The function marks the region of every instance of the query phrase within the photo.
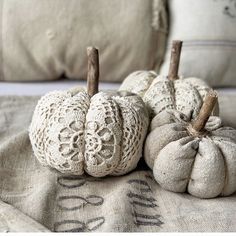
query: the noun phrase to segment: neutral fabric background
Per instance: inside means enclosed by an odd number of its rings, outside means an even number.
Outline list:
[[[70,78],[84,79],[86,77],[87,63],[86,48],[91,45],[99,48],[100,54],[101,80],[108,81],[120,81],[131,72],[138,69],[158,69],[164,53],[167,29],[167,20],[165,4],[165,0],[134,0],[130,1],[124,0],[89,0],[20,0],[0,0],[0,23],[1,27],[0,36],[0,80],[13,81],[45,80],[56,79],[63,75]]]
[[[1,96],[0,101],[0,221],[0,231],[4,232],[35,231],[68,231],[99,232],[116,231],[120,232],[127,231],[151,232],[168,231],[236,231],[236,195],[208,200],[197,199],[187,194],[177,194],[166,191],[160,188],[153,179],[151,171],[147,169],[146,165],[142,162],[136,170],[131,173],[121,177],[108,177],[99,179],[87,176],[75,177],[61,174],[46,167],[42,167],[33,155],[28,136],[28,128],[34,108],[39,97],[33,97]],[[223,101],[227,103],[233,99],[228,97]],[[233,110],[228,108],[229,113]],[[223,100],[221,98],[220,106]]]
[[[192,76],[205,79],[211,86],[236,86],[236,77],[235,79],[236,69],[235,65],[236,59],[236,10],[235,1],[227,0],[176,0],[168,1],[170,27],[168,39],[168,46],[175,39],[184,41],[183,46],[179,71],[181,75],[188,77]],[[170,54],[170,45],[165,55],[165,61],[161,69],[161,73],[166,74],[168,70]]]
[[[0,82],[0,96],[3,95],[29,95],[34,96],[43,95],[51,91],[56,90],[63,90],[70,89],[76,87],[82,87],[86,89],[87,85],[87,81],[83,80],[75,80],[61,79],[63,80],[51,81],[37,82],[33,81],[25,83],[17,82],[11,83],[13,82]],[[120,87],[120,83],[106,82],[99,82],[99,90],[116,90]],[[236,93],[236,88],[235,91]]]

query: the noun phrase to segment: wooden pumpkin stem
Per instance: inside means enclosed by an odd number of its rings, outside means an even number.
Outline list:
[[[172,42],[171,55],[169,70],[168,77],[170,80],[174,80],[178,79],[178,73],[180,58],[182,46],[182,41],[176,40]]]
[[[216,103],[218,97],[216,91],[212,90],[210,90],[206,96],[204,102],[196,119],[192,124],[192,128],[197,132],[204,130],[204,128],[213,110]]]
[[[94,47],[88,47],[87,49],[88,63],[87,82],[87,89],[88,95],[92,97],[94,95],[97,93],[98,93],[99,77],[99,56],[98,49]]]

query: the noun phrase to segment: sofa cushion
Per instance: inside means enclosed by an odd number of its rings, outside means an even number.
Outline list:
[[[0,22],[1,26],[0,39],[0,80],[11,81],[20,81],[58,79],[62,74],[69,78],[78,79],[82,79],[86,78],[87,64],[86,47],[92,45],[97,46],[100,50],[101,80],[108,81],[116,81],[121,80],[132,71],[139,69],[148,69],[159,68],[160,63],[163,58],[167,27],[165,0],[147,0],[149,1],[137,0],[130,1],[124,0],[102,0],[98,1],[94,0],[87,1],[87,0],[27,0],[22,1],[16,0],[2,0],[0,3]]]
[[[235,64],[236,58],[236,8],[235,1],[227,0],[187,0],[171,0],[169,3],[170,25],[170,29],[168,41],[170,45],[171,40],[176,39],[183,40],[183,46],[179,72],[185,76],[195,76],[205,79],[211,86],[236,86],[236,80],[235,76],[236,72],[236,68]],[[168,47],[164,62],[160,72],[166,74],[169,66],[170,48]]]

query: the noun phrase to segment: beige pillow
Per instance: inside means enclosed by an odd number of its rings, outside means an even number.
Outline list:
[[[170,0],[168,5],[170,17],[170,31],[168,40],[169,44],[174,39],[184,40],[181,58],[180,69],[180,73],[186,77],[191,77],[193,76],[205,79],[212,86],[236,86],[236,8],[235,1],[227,0]],[[168,48],[165,59],[165,61],[161,69],[161,73],[166,74],[168,70],[170,52],[170,48]]]
[[[62,74],[69,78],[84,79],[86,76],[87,66],[86,47],[90,45],[97,46],[100,50],[101,80],[108,81],[118,81],[123,79],[131,72],[138,69],[148,69],[158,68],[163,58],[167,27],[165,0],[133,0],[131,1],[123,0],[32,0],[0,0],[0,7],[1,32],[0,57],[0,80],[11,81],[19,81],[58,79]]]

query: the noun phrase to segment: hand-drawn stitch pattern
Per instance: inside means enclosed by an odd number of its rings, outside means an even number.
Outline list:
[[[160,227],[164,223],[160,220],[161,216],[162,215],[156,214],[156,209],[158,206],[156,203],[156,199],[151,196],[152,192],[151,188],[147,181],[139,179],[131,179],[127,181],[128,184],[134,186],[137,191],[139,192],[135,192],[129,191],[127,194],[128,199],[129,197],[129,201],[132,206],[132,215],[134,220],[134,224],[138,226],[156,226]],[[148,214],[144,214],[146,208],[150,209],[149,212]],[[154,214],[150,214],[150,210],[154,210],[153,211]],[[151,176],[147,175],[144,177],[148,178]]]
[[[105,218],[103,217],[99,217],[95,218],[92,218],[85,222],[76,220],[65,220],[58,222],[57,221],[54,225],[54,230],[57,232],[89,232],[93,231],[97,229],[105,222]],[[68,225],[72,225],[71,228],[68,229],[67,227]],[[63,227],[64,225],[65,229]]]
[[[59,196],[57,200],[57,203],[60,208],[61,209],[67,211],[73,211],[77,210],[81,208],[83,208],[88,205],[97,206],[102,205],[104,201],[104,199],[100,196],[93,195],[89,195],[86,197],[85,198],[81,196],[74,195],[70,195],[68,196]],[[67,200],[71,200],[69,199],[74,199],[76,203],[81,203],[76,206],[68,207],[64,206],[63,203],[64,202]]]
[[[60,187],[65,190],[66,195],[59,195],[57,198],[57,205],[62,212],[75,211],[82,209],[89,205],[93,207],[97,207],[103,204],[105,200],[101,196],[93,195],[83,196],[79,196],[77,190],[84,187],[89,183],[97,181],[101,181],[101,179],[96,178],[88,176],[60,176],[57,178],[57,182]],[[99,216],[100,217],[91,218],[86,221],[71,219],[63,219],[59,221],[54,223],[54,232],[88,232],[95,231],[105,223],[105,217]],[[77,194],[71,194],[71,191],[75,193]],[[70,194],[68,194],[68,190],[70,190]],[[73,203],[71,207],[71,202]]]
[[[142,195],[137,194],[132,192],[130,192],[126,195],[131,199],[136,199],[138,200],[133,200],[129,202],[133,205],[137,205],[149,208],[153,208],[158,206],[153,202],[157,202],[156,201],[154,198],[150,197],[146,197]]]
[[[138,179],[132,179],[127,182],[130,184],[135,183],[139,185],[140,188],[139,189],[142,193],[145,192],[152,192],[151,188],[150,187],[146,181]]]
[[[101,181],[101,177],[100,179],[98,178],[87,176],[89,177],[81,176],[61,176],[59,177],[58,177],[57,181],[60,186],[64,187],[69,189],[78,188],[84,185],[89,182],[92,182]]]
[[[142,214],[138,213],[134,210],[132,214],[135,220],[135,224],[137,225],[150,226],[159,226],[164,223],[161,220],[160,222],[160,217],[162,217],[158,214],[154,215],[150,215]]]

